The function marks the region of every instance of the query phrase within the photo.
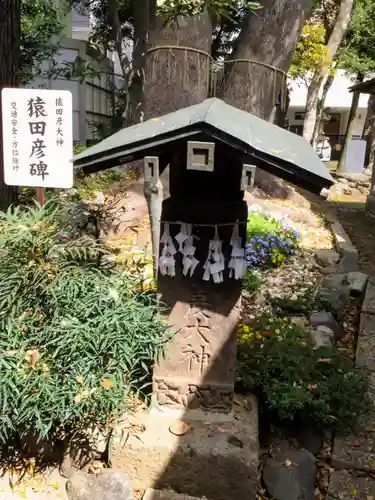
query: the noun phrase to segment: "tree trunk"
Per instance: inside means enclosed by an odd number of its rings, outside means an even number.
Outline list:
[[[223,87],[223,98],[227,103],[267,120],[281,124],[287,107],[286,79],[277,69],[287,73],[290,65],[293,54],[305,21],[311,10],[311,0],[261,0],[262,8],[248,15],[240,34],[231,60],[242,59],[248,59],[261,63],[265,63],[267,66],[246,62],[228,62]],[[297,195],[294,190],[280,179],[258,168],[257,169],[254,183],[268,194],[274,197],[296,199]]]
[[[144,106],[145,102],[144,97],[145,72],[148,42],[148,32],[151,14],[151,8],[155,7],[151,4],[150,0],[143,0],[143,2],[137,1],[133,1],[134,25],[134,42],[131,67],[129,78],[129,100],[128,115],[126,118],[127,125],[135,124],[143,121],[144,117]]]
[[[364,129],[363,136],[367,136],[366,154],[365,163],[366,167],[365,171],[370,174],[372,170],[374,162],[375,156],[375,94],[370,94],[368,102],[367,113]]]
[[[323,114],[325,106],[325,101],[329,90],[332,84],[334,79],[334,75],[330,74],[327,79],[324,85],[323,90],[321,97],[318,102],[317,109],[317,114],[313,137],[312,142],[313,147],[316,148],[322,131],[321,129],[322,121]]]
[[[317,115],[317,109],[319,98],[322,94],[324,86],[329,76],[329,64],[323,64],[320,68],[316,70],[312,78],[307,94],[305,114],[303,130],[303,136],[310,142],[312,141]],[[333,61],[336,55],[339,46],[345,34],[349,22],[354,0],[341,0],[339,12],[334,26],[327,42],[327,52],[329,61]]]
[[[127,54],[126,42],[123,36],[119,14],[117,0],[108,0],[106,13],[108,21],[111,25],[111,37],[114,43],[115,50],[119,59],[121,68],[123,75],[124,94],[126,95],[126,102],[124,116],[125,120],[129,118],[130,108],[129,81],[132,68],[132,63]]]
[[[261,63],[265,63],[267,66],[246,62],[233,62],[226,74],[223,92],[224,99],[227,103],[254,114],[266,120],[270,119],[279,98],[281,90],[286,83],[281,73],[276,72],[277,69],[287,72],[305,20],[311,9],[311,0],[262,0],[261,4],[262,8],[254,13],[250,13],[240,34],[231,60],[242,59],[252,60]]]
[[[5,87],[17,87],[19,82],[20,60],[20,20],[21,0],[2,0],[0,4],[0,83],[1,89]],[[17,201],[18,188],[13,186],[7,186],[4,182],[4,170],[3,147],[1,143],[0,152],[0,209],[5,210],[11,205]],[[2,139],[3,132],[2,127],[2,121],[0,118],[0,138]],[[1,93],[0,95],[0,110],[1,108]]]
[[[164,19],[157,17],[149,31],[149,48],[147,56],[145,92],[146,114],[147,118],[159,116],[201,102],[207,98],[209,82],[212,27],[209,16],[207,12],[193,18],[181,17],[172,26],[166,25]],[[175,49],[176,45],[184,49]],[[193,48],[192,52],[186,48]]]
[[[288,88],[286,90],[286,97],[284,105],[284,107],[278,105],[275,110],[275,116],[274,120],[269,120],[272,121],[276,124],[282,128],[287,128],[288,125],[287,116],[288,111],[290,103],[290,92]]]
[[[345,166],[345,161],[349,142],[352,138],[354,125],[360,97],[360,92],[353,92],[352,101],[350,110],[345,134],[344,143],[340,156],[340,159],[337,168],[337,172],[344,172]]]

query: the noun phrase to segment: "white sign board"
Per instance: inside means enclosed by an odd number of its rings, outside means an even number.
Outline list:
[[[73,184],[73,165],[71,161],[73,156],[72,117],[72,95],[70,91],[62,90],[28,89],[20,89],[4,88],[2,92],[2,111],[4,166],[4,180],[7,185],[53,188],[71,188]]]

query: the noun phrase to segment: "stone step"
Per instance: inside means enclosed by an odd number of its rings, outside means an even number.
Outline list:
[[[119,426],[112,434],[109,446],[112,468],[126,471],[134,489],[139,490],[154,488],[183,492],[191,497],[206,497],[210,499],[233,500],[233,498],[255,498],[258,485],[259,450],[258,429],[258,408],[256,398],[250,395],[239,399],[234,406],[234,414],[227,416],[223,421],[223,414],[205,414],[201,412],[193,418],[185,418],[186,414],[192,416],[187,409],[183,419],[189,429],[182,436],[170,431],[176,423],[180,423],[181,417],[176,420],[174,413],[163,412],[155,408],[129,416],[129,423],[124,422],[124,430]],[[144,430],[134,433],[127,431],[131,427]]]
[[[170,490],[165,490],[161,491],[150,488],[146,490],[142,500],[200,500],[204,500],[203,497],[197,498],[199,497],[193,497],[183,494],[179,494]]]

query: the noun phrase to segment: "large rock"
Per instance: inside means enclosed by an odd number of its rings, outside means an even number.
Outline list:
[[[310,425],[305,425],[300,427],[295,430],[295,437],[301,447],[302,447],[314,455],[317,455],[321,449],[323,442],[324,437],[322,431],[316,427],[313,427],[311,423]]]
[[[274,457],[268,458],[265,465],[263,473],[263,478],[268,494],[276,500],[314,500],[315,480],[316,472],[315,457],[308,451],[303,449],[299,450],[284,448]]]
[[[351,295],[356,296],[363,294],[366,288],[368,277],[366,274],[359,272],[349,272],[348,275],[348,282],[350,290]]]
[[[342,273],[340,274],[336,274],[326,278],[323,282],[322,286],[318,293],[317,297],[320,303],[318,304],[319,308],[331,312],[336,318],[340,318],[348,302],[350,295],[350,291],[347,279],[347,274]]]
[[[350,296],[350,292],[348,287],[341,287],[337,288],[322,288],[319,292],[318,297],[320,302],[319,306],[325,309],[333,314],[336,318],[340,319],[348,302]]]
[[[342,335],[342,331],[340,326],[333,315],[329,312],[323,311],[319,311],[311,314],[310,318],[310,322],[313,329],[321,326],[328,327],[334,334],[334,340],[338,340]]]
[[[335,335],[332,329],[324,325],[320,325],[310,331],[310,334],[313,345],[317,349],[321,347],[332,347],[335,343]]]
[[[341,272],[352,272],[358,270],[358,251],[352,243],[348,235],[341,224],[336,220],[331,225],[331,229],[333,236],[336,248],[341,258],[339,265]]]
[[[68,482],[66,487],[69,500],[135,500],[132,487],[127,477],[123,472],[107,469],[96,475],[85,474],[81,472],[76,473]]]
[[[375,315],[375,277],[371,277],[368,282],[368,284],[366,290],[365,298],[362,307],[362,312],[368,314]]]
[[[308,451],[314,455],[317,455],[321,449],[323,442],[324,438],[324,434],[322,430],[315,426],[311,423],[293,421],[283,427],[284,436],[289,441],[293,440],[297,441],[300,447]]]
[[[338,263],[340,259],[340,255],[335,250],[327,249],[320,249],[322,250],[318,250],[315,254],[315,258],[318,264],[324,267],[330,267]]]
[[[348,281],[347,274],[345,273],[336,273],[324,279],[322,286],[322,288],[336,288],[347,287],[348,285]]]

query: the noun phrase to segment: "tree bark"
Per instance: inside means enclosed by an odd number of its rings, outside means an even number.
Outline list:
[[[19,83],[20,65],[20,22],[21,0],[2,0],[0,4],[0,83],[1,89],[7,87],[17,87]],[[0,209],[5,210],[11,205],[17,201],[18,188],[13,186],[7,186],[4,182],[4,169],[3,144],[1,144],[0,151]],[[2,141],[3,130],[1,116],[0,119],[0,137]],[[1,92],[0,94],[0,111],[1,109]]]
[[[164,19],[157,17],[150,27],[149,34],[149,49],[147,57],[145,90],[146,116],[150,118],[163,115],[202,101],[207,98],[208,94],[212,32],[212,25],[208,13],[204,13],[193,18],[181,17],[172,25],[166,25]],[[175,48],[176,46],[197,49],[192,51]],[[167,46],[171,48],[156,48]]]
[[[239,36],[234,52],[231,56],[231,60],[240,59],[248,59],[269,65],[286,73],[289,69],[293,53],[299,38],[305,20],[311,9],[311,0],[262,0],[261,9],[249,14]],[[232,67],[226,73],[223,95],[227,103],[254,114],[266,120],[275,114],[275,110],[282,86],[286,83],[284,78],[272,68],[251,63],[240,62],[232,63]]]
[[[310,142],[312,141],[317,115],[317,107],[319,99],[322,94],[324,86],[329,76],[329,64],[323,64],[320,68],[315,71],[308,89],[303,130],[303,137]],[[335,24],[329,37],[327,44],[327,53],[329,61],[333,61],[335,57],[340,44],[344,36],[350,20],[350,16],[353,8],[354,0],[341,0],[340,7]]]
[[[344,144],[340,155],[340,159],[337,168],[337,172],[344,172],[345,166],[345,160],[347,152],[349,142],[352,138],[353,133],[353,129],[355,122],[356,114],[358,107],[360,95],[360,92],[353,92],[351,107],[349,113],[348,121],[345,134]]]
[[[231,60],[240,59],[247,59],[266,64],[274,68],[246,62],[228,63],[223,86],[223,98],[227,103],[267,120],[281,124],[285,113],[280,101],[281,93],[286,91],[286,82],[284,77],[274,70],[278,69],[286,73],[289,69],[293,54],[305,21],[311,10],[311,0],[262,0],[261,9],[249,14],[240,33],[234,52],[231,56]],[[256,169],[255,184],[271,196],[282,198],[296,199],[297,195],[291,187],[278,178],[258,168]],[[286,102],[286,109],[288,96],[285,94]]]
[[[151,15],[151,9],[155,8],[150,0],[143,0],[143,2],[136,0],[133,1],[134,23],[134,42],[131,66],[129,78],[129,100],[128,115],[126,118],[127,125],[135,124],[143,121],[144,117],[144,108],[145,102],[144,95],[145,73],[146,62],[148,42],[148,32]]]
[[[365,165],[366,165],[365,172],[371,174],[375,158],[375,94],[370,94],[368,102],[367,113],[363,134],[363,136],[367,136],[366,152]]]
[[[327,79],[323,87],[322,94],[318,102],[317,109],[317,115],[312,140],[312,144],[315,149],[317,146],[321,132],[321,124],[324,110],[325,106],[325,101],[329,90],[332,84],[334,79],[334,75],[330,74]]]
[[[125,40],[123,36],[121,24],[118,9],[117,0],[108,0],[107,9],[107,14],[111,27],[111,37],[114,43],[115,50],[119,59],[121,68],[123,75],[124,92],[127,97],[124,115],[125,120],[128,119],[130,106],[129,86],[129,82],[132,66],[132,64],[127,54],[127,49]]]

